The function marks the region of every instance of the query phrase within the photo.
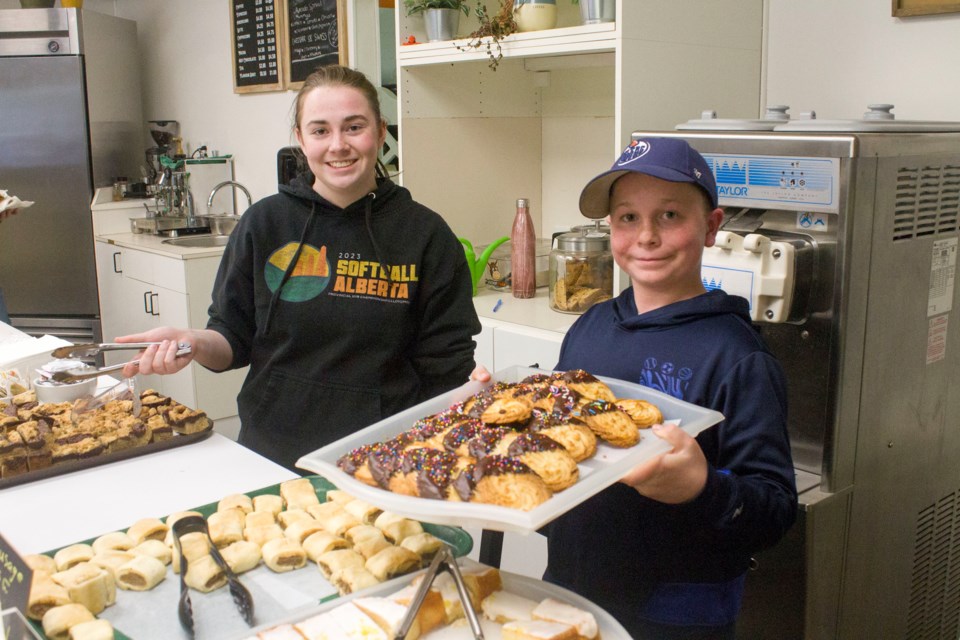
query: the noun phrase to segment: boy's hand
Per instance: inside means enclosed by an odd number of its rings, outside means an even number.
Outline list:
[[[652,432],[672,445],[672,450],[656,457],[631,470],[621,481],[637,490],[641,495],[666,504],[679,504],[693,500],[700,494],[705,486],[708,470],[708,465],[703,453],[695,439],[674,424],[652,426]]]
[[[489,371],[485,369],[482,365],[478,365],[471,373],[470,378],[471,381],[489,382],[491,379],[491,375]]]

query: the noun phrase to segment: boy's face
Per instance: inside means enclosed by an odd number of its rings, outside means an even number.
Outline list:
[[[610,197],[611,248],[615,261],[630,276],[641,313],[641,300],[647,299],[659,306],[699,295],[704,292],[700,273],[703,247],[713,245],[723,214],[721,209],[710,210],[704,193],[693,183],[672,182],[637,173],[628,173],[615,182]]]

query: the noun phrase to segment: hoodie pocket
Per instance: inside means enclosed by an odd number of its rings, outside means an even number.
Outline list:
[[[281,371],[271,371],[261,392],[246,390],[239,401],[243,422],[239,439],[240,443],[289,468],[303,455],[355,432],[382,419],[380,393],[378,388],[358,387],[326,380],[318,381]],[[246,412],[244,405],[252,409]]]

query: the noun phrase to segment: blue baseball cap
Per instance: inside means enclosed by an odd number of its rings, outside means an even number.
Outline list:
[[[686,182],[695,184],[705,191],[713,210],[718,206],[717,189],[714,174],[704,158],[684,140],[677,138],[644,138],[632,140],[609,170],[592,179],[581,192],[579,206],[581,213],[588,218],[604,218],[610,213],[609,199],[614,182],[622,176],[632,172],[641,173],[672,182]]]

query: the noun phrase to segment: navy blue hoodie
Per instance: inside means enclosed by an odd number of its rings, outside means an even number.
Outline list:
[[[615,484],[547,526],[549,559],[546,579],[565,586],[602,605],[630,629],[638,619],[673,624],[723,625],[733,621],[739,609],[742,581],[752,553],[775,543],[793,523],[798,503],[786,421],[786,382],[781,368],[751,324],[746,300],[716,290],[639,315],[631,288],[612,300],[593,307],[571,327],[563,343],[557,370],[581,368],[593,373],[645,385],[686,401],[722,412],[726,420],[697,435],[709,465],[707,484],[700,496],[685,505],[668,505],[647,499],[626,485]]]
[[[442,217],[412,199],[408,191],[384,178],[375,191],[343,209],[327,202],[300,178],[246,210],[230,239],[215,283],[208,327],[224,335],[234,351],[230,369],[251,365],[237,402],[241,421],[240,443],[291,469],[300,456],[465,382],[474,366],[472,336],[481,330],[472,301],[472,284],[463,248]]]

